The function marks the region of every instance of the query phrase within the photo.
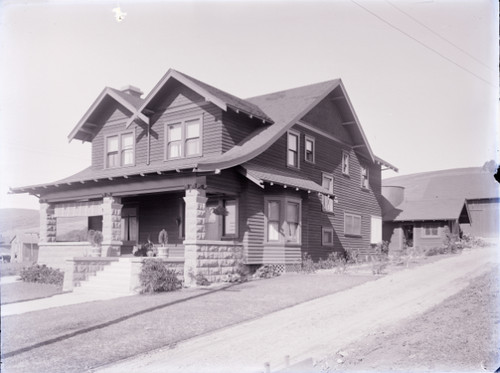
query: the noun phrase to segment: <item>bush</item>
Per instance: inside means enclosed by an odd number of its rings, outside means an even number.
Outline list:
[[[314,273],[316,272],[316,268],[315,264],[312,259],[310,255],[306,252],[304,252],[302,256],[302,258],[301,271],[305,273]]]
[[[248,279],[250,271],[248,267],[248,266],[243,263],[239,263],[235,271],[235,273],[226,275],[223,280],[224,282],[237,283],[246,282]]]
[[[167,268],[161,259],[146,259],[143,263],[139,276],[141,288],[141,293],[148,293],[170,291],[174,291],[182,287],[182,281],[178,279],[178,275],[176,271]]]
[[[64,278],[64,274],[61,270],[52,268],[45,265],[40,265],[36,264],[22,269],[21,269],[20,273],[20,277],[22,281],[26,282],[30,282],[47,284],[51,284],[55,285],[62,286]]]
[[[195,277],[195,281],[197,286],[208,286],[210,285],[210,281],[201,273],[198,273]]]

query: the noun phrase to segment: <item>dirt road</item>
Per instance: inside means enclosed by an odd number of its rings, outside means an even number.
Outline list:
[[[366,335],[398,322],[418,315],[466,287],[471,279],[485,272],[498,262],[497,251],[492,249],[476,249],[450,258],[409,270],[404,270],[358,287],[295,306],[254,320],[185,341],[173,346],[102,368],[98,372],[211,372],[255,372],[264,371],[264,364],[269,361],[272,372],[284,368],[285,356],[289,354],[291,365],[310,358],[318,360],[341,349],[348,344]]]

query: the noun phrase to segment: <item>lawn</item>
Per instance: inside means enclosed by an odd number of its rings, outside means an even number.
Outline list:
[[[273,279],[252,281],[243,284],[231,285],[217,289],[187,289],[177,292],[148,296],[140,295],[57,308],[2,318],[2,354],[3,368],[10,373],[17,372],[78,372],[159,348],[168,345],[174,345],[179,341],[258,317],[309,300],[347,289],[376,278],[371,275],[305,274],[287,274]]]
[[[18,281],[18,282],[0,285],[0,294],[1,304],[11,303],[52,296],[61,293],[62,289],[61,286],[35,283],[29,283]]]
[[[322,362],[317,366],[322,372],[371,371],[427,371],[443,372],[460,371],[466,372],[479,371],[494,371],[500,367],[499,333],[500,317],[499,309],[500,301],[500,283],[498,267],[488,273],[473,280],[468,287],[422,315],[403,324],[396,325],[388,330],[383,330],[367,336],[361,340],[343,349],[344,357],[337,354],[328,359],[327,363]]]

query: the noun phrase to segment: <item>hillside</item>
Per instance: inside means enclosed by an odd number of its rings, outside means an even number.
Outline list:
[[[5,209],[0,209],[0,234],[5,235],[6,233],[18,230],[23,231],[27,230],[38,231],[39,227],[39,210],[26,209],[7,208]]]

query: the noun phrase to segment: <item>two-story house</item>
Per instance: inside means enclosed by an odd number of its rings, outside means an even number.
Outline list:
[[[249,265],[276,264],[283,268],[300,263],[303,252],[309,253],[314,261],[347,248],[367,249],[382,238],[381,187],[381,167],[396,168],[373,154],[341,80],[334,80],[246,99],[241,99],[174,70],[170,70],[144,99],[137,88],[130,86],[121,91],[106,87],[69,135],[69,140],[92,142],[92,163],[90,167],[65,179],[46,184],[12,189],[15,193],[30,193],[39,197],[41,214],[39,262],[63,268],[63,260],[83,255],[87,243],[56,242],[56,222],[59,217],[83,216],[88,218],[88,228],[103,231],[102,257],[129,256],[133,247],[149,240],[157,243],[159,232],[164,228],[168,233],[168,258],[183,261],[185,273],[202,273],[213,281],[232,271],[239,261]]]

